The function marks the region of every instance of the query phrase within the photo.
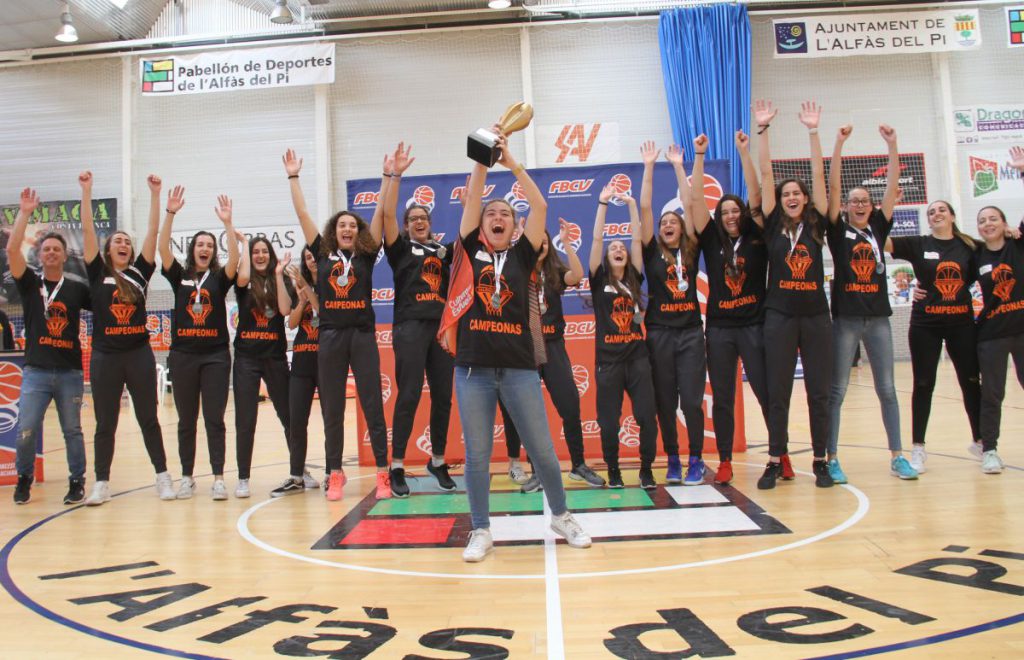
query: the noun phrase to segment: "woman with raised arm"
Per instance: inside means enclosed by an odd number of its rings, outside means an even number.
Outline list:
[[[630,197],[617,197],[611,185],[606,185],[600,193],[595,220],[589,264],[591,292],[595,319],[597,409],[604,459],[608,469],[608,488],[624,488],[618,460],[618,449],[623,395],[628,392],[638,430],[641,465],[638,476],[641,489],[652,490],[657,487],[652,468],[656,452],[657,423],[654,391],[647,345],[644,340],[643,325],[642,275],[643,255],[640,218],[635,200]],[[622,240],[612,240],[604,250],[603,235],[608,205],[614,198],[629,206],[632,237],[629,249]]]
[[[270,493],[272,497],[301,493],[305,490],[318,488],[319,484],[310,474],[305,466],[308,441],[308,424],[313,398],[319,382],[318,373],[319,301],[315,291],[316,273],[316,259],[308,249],[303,248],[301,266],[288,265],[285,270],[295,293],[293,305],[289,300],[288,327],[297,331],[292,343],[292,358],[289,379],[289,438],[290,476]],[[282,268],[285,264],[279,263],[277,268]]]
[[[664,449],[668,460],[666,482],[697,485],[703,482],[705,466],[702,457],[704,434],[703,396],[706,370],[704,340],[697,294],[697,240],[679,213],[670,210],[661,215],[656,238],[652,205],[654,165],[659,153],[652,141],[643,143],[641,150],[644,166],[640,202],[641,230],[644,275],[647,281],[648,301],[645,318],[646,340],[651,365],[657,415]],[[683,154],[680,148],[672,146],[666,156],[675,170],[685,216],[691,215],[689,208],[691,197],[683,168]],[[683,411],[688,438],[688,465],[684,479],[679,454],[676,409]]]
[[[317,294],[320,301],[318,371],[326,377],[320,381],[320,399],[324,415],[328,478],[327,499],[333,501],[341,500],[346,479],[342,467],[347,376],[350,367],[355,377],[357,394],[367,425],[377,468],[376,499],[390,498],[387,435],[380,384],[380,362],[375,333],[375,316],[371,305],[373,267],[381,246],[383,205],[379,202],[369,226],[359,215],[347,210],[336,213],[327,221],[321,234],[308,212],[299,178],[302,162],[290,148],[282,158],[290,185],[292,201],[309,249],[317,260]],[[385,199],[391,178],[391,157],[385,157],[379,200]]]
[[[803,102],[799,119],[809,129],[813,193],[801,179],[785,179],[776,186],[771,163],[768,129],[777,112],[768,101],[758,101],[755,106],[755,117],[759,127],[762,207],[769,265],[764,332],[768,389],[770,393],[769,438],[770,461],[757,485],[759,489],[774,489],[777,479],[784,476],[782,460],[788,453],[788,427],[790,403],[798,354],[802,362],[809,411],[815,483],[819,488],[833,486],[826,462],[829,417],[828,408],[832,358],[831,325],[824,288],[823,248],[827,206],[822,153],[818,132],[821,110],[815,102]]]
[[[1018,382],[1024,388],[1024,240],[1020,237],[1024,229],[1024,221],[1018,230],[1011,232],[1002,209],[992,206],[981,208],[977,218],[979,234],[985,243],[978,252],[979,280],[985,305],[978,319],[978,350],[981,378],[981,448],[981,471],[987,474],[1000,474],[1004,466],[997,452],[997,442],[1000,434],[1001,410],[1006,385],[1008,356],[1013,357]],[[1024,147],[1016,146],[1010,150],[1010,166],[1024,176]],[[1009,233],[1016,234],[1012,240],[1006,240]]]
[[[868,190],[860,185],[846,192],[846,214],[841,214],[841,189],[842,149],[852,130],[852,126],[843,126],[838,131],[829,177],[829,219],[827,238],[834,264],[834,277],[831,287],[831,305],[833,320],[834,359],[830,400],[830,432],[828,446],[828,467],[834,483],[845,484],[848,480],[838,460],[838,449],[841,409],[848,385],[851,367],[859,345],[863,341],[870,359],[875,391],[880,403],[890,452],[890,474],[904,480],[917,479],[917,473],[902,454],[899,407],[894,384],[893,344],[889,317],[891,313],[882,249],[891,230],[898,189],[900,167],[896,131],[883,123],[878,130],[888,146],[887,184],[880,207],[876,208]]]
[[[708,371],[713,397],[712,413],[719,459],[714,483],[727,484],[733,479],[732,461],[735,427],[734,411],[738,360],[742,360],[747,379],[756,397],[767,425],[769,421],[769,401],[765,363],[764,316],[765,284],[768,264],[766,244],[760,226],[760,185],[749,151],[749,136],[738,130],[735,139],[750,198],[749,204],[733,194],[723,195],[717,204],[713,218],[705,202],[703,186],[691,186],[692,221],[704,257],[709,286],[706,339]],[[694,140],[695,154],[693,177],[696,182],[703,181],[704,159],[710,141],[702,134]]]
[[[237,498],[248,498],[251,493],[249,485],[261,381],[265,382],[270,399],[283,428],[283,437],[287,447],[290,435],[289,390],[289,369],[286,356],[287,340],[285,335],[284,320],[291,310],[291,297],[284,279],[284,268],[290,260],[289,253],[279,262],[270,241],[264,236],[242,240],[242,252],[235,289],[238,312],[238,321],[234,345],[233,385],[235,397],[236,458],[238,465],[238,481],[235,492]]]
[[[173,500],[176,496],[167,464],[161,429],[157,413],[157,381],[155,357],[149,342],[146,306],[149,283],[156,269],[155,259],[162,180],[153,174],[147,178],[150,195],[149,221],[140,253],[136,255],[130,235],[123,231],[115,231],[107,237],[101,254],[93,217],[91,198],[93,179],[91,171],[78,176],[82,194],[81,213],[84,257],[93,304],[92,354],[90,364],[91,384],[96,420],[94,448],[96,481],[85,503],[90,506],[101,505],[111,499],[109,482],[123,390],[127,387],[148,455],[156,473],[156,490],[160,500]]]
[[[165,217],[158,240],[163,275],[169,282],[174,294],[174,306],[172,312],[172,342],[167,361],[173,383],[173,395],[178,414],[178,444],[183,476],[177,492],[177,499],[189,499],[195,494],[196,482],[193,476],[196,447],[197,420],[201,404],[214,483],[211,492],[214,500],[226,500],[228,496],[223,478],[225,457],[225,429],[224,416],[227,402],[231,364],[225,298],[236,276],[239,259],[239,240],[232,223],[232,202],[226,195],[219,196],[215,213],[223,225],[228,257],[223,268],[219,262],[216,236],[207,231],[196,232],[189,241],[184,268],[175,258],[171,249],[171,235],[175,216],[185,206],[184,187],[175,185],[168,196]]]
[[[400,178],[416,158],[410,156],[411,148],[400,142],[392,159],[394,168],[386,199],[381,201],[384,211],[383,225],[385,253],[394,273],[395,293],[393,337],[397,391],[392,432],[391,492],[396,497],[408,497],[410,490],[405,479],[404,458],[426,375],[430,393],[430,416],[429,437],[432,453],[426,469],[436,478],[439,489],[450,492],[457,488],[449,475],[445,457],[452,399],[453,357],[436,341],[448,287],[453,244],[442,245],[433,235],[430,208],[415,203],[405,208],[402,232],[398,226],[397,209]]]
[[[499,136],[500,164],[510,169],[525,194],[530,207],[522,239],[513,245],[514,210],[504,199],[482,200],[488,169],[477,163],[472,171],[459,231],[461,255],[456,256],[452,279],[461,287],[448,296],[456,300],[468,292],[471,297],[459,314],[455,358],[456,395],[465,439],[467,493],[470,505],[473,530],[462,556],[465,562],[480,562],[494,549],[489,517],[490,460],[493,447],[495,411],[500,397],[520,433],[543,487],[552,516],[550,528],[577,548],[590,547],[591,540],[568,511],[558,462],[549,431],[537,367],[545,361],[534,268],[543,242],[547,202],[525,168],[513,159],[504,136]],[[460,286],[469,270],[472,278],[468,289]]]
[[[981,397],[976,329],[970,287],[977,278],[977,257],[975,240],[961,232],[956,224],[954,210],[947,201],[937,200],[927,206],[927,217],[931,235],[888,237],[884,248],[896,258],[911,261],[918,291],[913,304],[909,332],[909,343],[913,373],[911,466],[919,475],[927,470],[925,440],[936,376],[943,343],[953,363],[970,426],[972,449],[981,437],[980,422]]]

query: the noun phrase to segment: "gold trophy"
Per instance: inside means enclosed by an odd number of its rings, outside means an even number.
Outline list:
[[[496,145],[500,137],[489,129],[481,128],[470,134],[467,141],[467,154],[471,159],[488,167],[492,167],[497,161],[500,155],[500,150]],[[507,136],[528,126],[533,117],[533,106],[521,101],[515,103],[508,107],[499,120],[498,124],[503,134]]]

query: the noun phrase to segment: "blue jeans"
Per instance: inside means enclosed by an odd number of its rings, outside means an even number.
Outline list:
[[[830,399],[831,428],[828,446],[828,455],[836,455],[838,448],[841,408],[847,390],[853,359],[859,344],[863,340],[869,359],[876,393],[881,404],[883,424],[887,434],[889,450],[895,452],[902,450],[899,407],[894,384],[893,345],[889,317],[836,317],[833,322],[834,350],[833,376]]]
[[[489,528],[489,506],[490,462],[493,445],[496,408],[499,398],[508,411],[533,464],[534,471],[541,481],[550,509],[554,515],[560,515],[567,510],[560,465],[554,450],[547,422],[545,406],[538,372],[533,369],[492,368],[455,366],[455,381],[458,407],[462,425],[465,445],[465,477],[473,529]]]
[[[19,475],[33,476],[36,450],[35,439],[42,426],[45,414],[51,400],[55,401],[60,423],[64,435],[70,478],[83,478],[86,470],[86,456],[80,418],[84,390],[83,371],[70,369],[55,369],[24,366],[19,408],[19,416],[16,455],[16,468]]]

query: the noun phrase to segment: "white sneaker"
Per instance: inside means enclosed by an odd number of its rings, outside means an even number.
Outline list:
[[[196,487],[196,483],[194,478],[190,476],[183,476],[180,483],[176,496],[177,499],[182,500],[192,498],[195,492]]]
[[[302,475],[303,485],[305,489],[317,489],[320,487],[320,483],[310,474],[309,470],[304,470]]]
[[[86,506],[99,506],[111,499],[109,485],[109,481],[97,481],[94,486],[90,495],[85,501]]]
[[[166,501],[176,499],[176,495],[173,488],[173,481],[169,473],[165,471],[156,475],[156,488],[159,499]]]
[[[493,549],[493,540],[491,532],[488,528],[479,528],[472,531],[467,545],[463,553],[462,557],[465,562],[481,562]]]
[[[910,463],[912,468],[919,474],[925,473],[927,469],[925,465],[927,458],[927,453],[924,444],[913,444],[912,449]]]
[[[1002,461],[994,449],[983,452],[981,468],[982,472],[986,474],[999,474],[1002,472],[1004,465]],[[87,499],[87,505],[89,502]]]
[[[560,516],[552,516],[550,527],[556,533],[564,537],[569,545],[574,548],[589,548],[592,543],[591,537],[585,532],[569,511],[567,511]]]
[[[249,479],[239,479],[238,483],[235,490],[235,498],[248,498],[251,496],[249,484]]]
[[[220,501],[227,500],[228,498],[226,486],[222,479],[216,479],[213,484],[211,491],[212,499],[215,501]]]
[[[529,481],[529,477],[520,464],[516,464],[511,466],[510,465],[509,474],[510,479],[515,483],[521,485]]]
[[[971,455],[980,460],[982,457],[984,452],[982,442],[980,441],[976,441],[967,446],[968,451]]]

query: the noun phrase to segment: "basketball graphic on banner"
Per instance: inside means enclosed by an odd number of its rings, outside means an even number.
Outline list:
[[[16,404],[19,400],[22,381],[22,369],[16,365],[10,362],[0,362],[0,405],[5,405]]]
[[[416,188],[407,203],[406,208],[416,205],[425,207],[432,212],[434,208],[436,196],[433,188],[428,185],[421,185]]]
[[[608,184],[614,191],[617,196],[622,197],[626,197],[631,196],[631,191],[632,183],[630,177],[623,173],[616,173],[610,180]],[[622,206],[626,203],[614,197],[610,201],[617,206]]]

